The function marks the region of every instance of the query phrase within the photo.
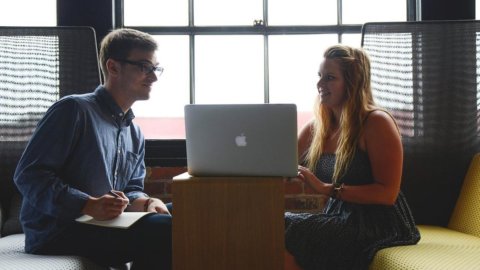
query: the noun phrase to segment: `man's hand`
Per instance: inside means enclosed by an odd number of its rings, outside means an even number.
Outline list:
[[[95,220],[107,220],[112,219],[120,215],[124,211],[127,206],[129,201],[123,193],[124,192],[117,191],[115,192],[121,197],[114,197],[113,195],[107,194],[97,198],[93,197],[90,197],[83,209],[81,213],[92,216]]]

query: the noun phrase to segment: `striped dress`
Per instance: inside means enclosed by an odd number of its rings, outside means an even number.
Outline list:
[[[376,252],[380,249],[393,246],[416,244],[421,237],[416,227],[410,210],[404,195],[400,192],[394,205],[390,206],[352,203],[332,198],[329,199],[325,207],[321,213],[285,213],[285,234],[286,248],[295,258],[298,264],[305,270],[340,270],[367,269]],[[350,166],[340,181],[347,185],[363,185],[373,183],[373,178],[369,158],[365,151],[357,150]],[[331,182],[335,161],[335,154],[324,154],[320,157],[316,170],[318,178],[326,182]]]

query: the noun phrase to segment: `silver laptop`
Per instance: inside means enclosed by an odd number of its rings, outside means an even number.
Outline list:
[[[194,176],[275,176],[292,177],[297,175],[298,164],[297,159],[297,119],[296,104],[250,104],[206,105],[196,104],[185,106],[186,144],[188,173]]]

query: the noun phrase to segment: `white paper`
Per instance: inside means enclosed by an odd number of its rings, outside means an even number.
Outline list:
[[[117,228],[122,228],[126,229],[128,228],[142,217],[148,214],[150,214],[153,212],[124,212],[117,217],[110,220],[106,220],[100,221],[101,220],[96,220],[92,217],[88,215],[84,215],[76,219],[77,222],[94,225],[101,226]]]

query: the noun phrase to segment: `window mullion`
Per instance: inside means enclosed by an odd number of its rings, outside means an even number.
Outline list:
[[[344,0],[337,0],[337,25],[340,26],[343,24],[342,11],[342,1]],[[339,33],[338,34],[338,43],[342,43],[342,36],[343,32]]]
[[[190,104],[195,104],[195,36],[193,33],[189,35],[190,56],[189,58],[190,66],[189,71],[190,69]]]
[[[343,21],[342,16],[342,1],[344,0],[337,0],[337,25],[342,25]]]
[[[268,0],[263,0],[263,18],[264,24],[267,28],[268,26]]]
[[[195,33],[192,31],[188,31],[190,32],[189,37],[189,62],[190,66],[189,70],[190,82],[190,101],[189,99],[190,104],[195,104]],[[191,30],[194,26],[194,0],[189,0],[188,3],[188,10],[189,14],[188,17],[189,23],[189,27]]]
[[[264,36],[264,101],[265,103],[269,103],[270,102],[269,95],[269,52],[268,39],[269,37],[266,33]]]
[[[194,25],[194,0],[188,0],[188,23],[189,27],[193,27]]]
[[[269,53],[268,39],[269,37],[266,30],[264,34],[264,100],[265,104],[270,102],[269,95]],[[265,28],[269,28],[268,15],[268,0],[263,0],[263,19]]]

